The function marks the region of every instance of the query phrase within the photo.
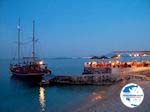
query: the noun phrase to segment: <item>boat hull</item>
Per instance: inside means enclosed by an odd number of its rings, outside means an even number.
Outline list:
[[[45,74],[43,73],[20,73],[12,72],[13,75],[20,76],[43,76]]]
[[[18,68],[11,69],[11,68],[10,66],[10,71],[12,75],[12,77],[19,78],[21,78],[25,79],[23,78],[28,79],[34,80],[37,79],[42,79],[42,76],[46,74],[49,75],[52,73],[50,72],[52,71],[48,70],[44,72],[24,72],[26,73],[20,72],[16,72]]]

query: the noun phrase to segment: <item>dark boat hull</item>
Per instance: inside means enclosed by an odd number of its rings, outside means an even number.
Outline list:
[[[25,79],[30,79],[34,80],[38,79],[38,80],[42,79],[42,75],[43,77],[44,73],[32,73],[24,74],[13,72],[11,72],[13,77],[15,77]]]
[[[13,75],[20,76],[34,76],[32,77],[42,76],[45,74],[43,73],[20,73],[12,72]]]

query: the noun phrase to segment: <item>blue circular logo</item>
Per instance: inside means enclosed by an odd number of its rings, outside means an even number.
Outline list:
[[[124,105],[131,108],[134,108],[140,105],[142,102],[144,98],[144,93],[142,89],[139,85],[132,83],[125,85],[122,89],[120,95],[121,100]]]

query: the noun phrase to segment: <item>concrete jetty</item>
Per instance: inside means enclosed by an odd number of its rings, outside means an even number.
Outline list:
[[[46,79],[42,80],[40,84],[42,85],[53,84],[63,84],[78,85],[108,85],[112,84],[117,81],[118,81],[118,79],[117,75],[109,74],[88,74],[84,75],[63,75],[57,76],[51,75]]]
[[[105,69],[105,68],[99,70],[95,69],[90,70],[89,68],[85,69],[84,72],[85,70],[84,74],[78,75],[49,75],[45,75],[40,83],[40,85],[47,85],[60,84],[77,85],[110,85],[117,82],[128,79],[137,79],[146,80],[150,80],[150,76],[143,75],[144,72],[148,72],[150,71],[150,67],[142,67],[138,68],[115,68],[111,69],[111,73],[109,73],[110,71],[110,69],[108,68]],[[90,74],[87,74],[89,70],[93,72]],[[100,71],[105,71],[103,72],[98,72]],[[93,73],[95,73],[96,74],[91,74]]]

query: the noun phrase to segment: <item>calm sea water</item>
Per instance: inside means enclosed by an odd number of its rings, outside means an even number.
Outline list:
[[[11,75],[8,69],[10,62],[10,60],[2,60],[1,58],[0,63],[0,112],[65,112],[69,112],[76,107],[85,99],[91,94],[95,92],[103,90],[103,86],[93,86],[65,85],[61,85],[49,86],[41,87],[29,81],[26,81],[18,79],[11,78]],[[49,66],[49,67],[53,72],[53,74],[58,75],[64,75],[66,74],[77,75],[81,74],[83,70],[84,62],[87,62],[91,60],[85,59],[45,59],[45,60]],[[137,59],[140,60],[141,58]]]
[[[99,91],[103,88],[99,86],[87,86],[63,85],[51,86],[41,87],[31,82],[19,79],[17,79],[11,78],[11,75],[8,69],[10,62],[10,60],[2,60],[1,58],[0,63],[0,112],[34,112],[56,112],[71,111],[71,108],[72,110],[74,106],[76,106],[83,100],[95,91]],[[82,73],[83,69],[84,63],[88,61],[88,59],[46,59],[45,61],[48,63],[49,67],[53,72],[53,74],[57,75],[66,74],[78,75]]]

